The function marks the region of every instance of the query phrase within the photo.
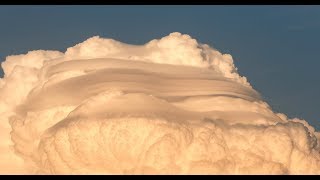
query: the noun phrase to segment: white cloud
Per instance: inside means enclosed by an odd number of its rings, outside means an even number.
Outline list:
[[[207,45],[199,43],[188,35],[173,33],[167,36],[140,46],[126,44],[110,39],[104,39],[96,36],[67,49],[65,53],[54,51],[33,51],[24,55],[10,56],[1,64],[6,76],[0,80],[0,123],[1,133],[0,173],[7,174],[134,174],[320,174],[320,134],[304,120],[294,119],[290,120],[283,114],[273,112],[269,106],[250,85],[245,78],[237,73],[231,55],[223,54]]]

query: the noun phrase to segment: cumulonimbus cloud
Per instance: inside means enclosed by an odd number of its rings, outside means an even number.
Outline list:
[[[223,54],[209,46],[198,42],[189,36],[176,32],[160,39],[153,40],[140,46],[126,44],[110,39],[106,39],[96,36],[67,49],[65,53],[54,51],[31,51],[26,54],[10,56],[1,64],[5,74],[0,81],[0,131],[1,135],[0,152],[0,173],[5,174],[320,174],[320,134],[304,120],[287,118],[284,114],[273,112],[269,106],[251,86],[246,79],[238,74],[231,55]]]

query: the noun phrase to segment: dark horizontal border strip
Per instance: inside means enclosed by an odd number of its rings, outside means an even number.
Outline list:
[[[185,1],[172,0],[168,1],[164,0],[148,0],[150,1],[144,0],[1,0],[0,5],[320,5],[320,1],[294,0],[286,0],[288,1],[282,0],[183,0]]]

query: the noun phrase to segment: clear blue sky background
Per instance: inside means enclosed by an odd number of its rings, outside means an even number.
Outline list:
[[[69,47],[95,35],[114,39],[133,44],[143,44],[152,39],[160,38],[176,31],[188,34],[195,38],[200,42],[209,44],[223,53],[230,53],[233,57],[241,75],[246,76],[255,89],[259,91],[275,111],[284,113],[292,117],[296,117],[305,119],[320,131],[320,86],[319,73],[320,61],[319,57],[320,49],[320,6],[0,6],[0,58],[2,62],[7,55],[26,53],[30,50],[43,49],[65,51]]]

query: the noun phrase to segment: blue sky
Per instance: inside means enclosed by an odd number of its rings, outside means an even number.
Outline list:
[[[318,53],[320,52],[320,6],[105,6],[73,6],[0,6],[0,58],[2,62],[7,55],[26,53],[28,50],[44,49],[65,51],[69,47],[95,35],[133,44],[143,44],[152,39],[160,38],[176,31],[188,34],[200,42],[209,44],[223,53],[230,53],[233,57],[240,74],[246,76],[254,88],[258,90],[275,111],[284,113],[291,117],[296,117],[305,119],[320,131],[320,86],[319,73],[320,61]]]

